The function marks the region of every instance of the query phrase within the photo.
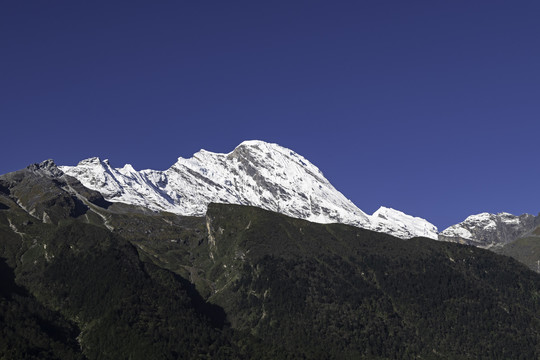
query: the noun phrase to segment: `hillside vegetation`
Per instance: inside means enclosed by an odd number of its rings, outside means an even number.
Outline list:
[[[206,217],[182,217],[104,201],[99,194],[84,188],[76,180],[48,169],[34,167],[0,177],[0,313],[1,329],[0,358],[71,359],[483,359],[531,359],[540,358],[540,277],[515,260],[477,248],[419,238],[404,241],[387,235],[344,225],[320,225],[247,206],[210,204]]]

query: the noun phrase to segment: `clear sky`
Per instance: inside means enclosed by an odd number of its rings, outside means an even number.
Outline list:
[[[0,6],[0,130],[2,147],[0,173],[13,171],[51,157],[60,165],[72,165],[89,156],[108,157],[114,167],[130,163],[137,169],[167,169],[179,156],[188,157],[201,148],[217,152],[229,152],[243,140],[260,139],[291,148],[319,167],[334,186],[369,214],[382,205],[428,219],[442,230],[471,214],[483,212],[539,213],[540,209],[540,1],[400,1],[292,1],[198,1],[81,1],[6,0]]]

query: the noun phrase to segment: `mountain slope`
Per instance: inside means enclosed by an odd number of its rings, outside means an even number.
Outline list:
[[[67,320],[60,314],[45,307],[25,289],[15,283],[15,276],[12,269],[6,264],[4,260],[0,258],[0,359],[33,359],[37,360],[50,359],[85,359],[81,352],[76,337],[79,333],[75,326]]]
[[[520,359],[534,359],[540,357],[540,277],[512,259],[477,248],[419,238],[404,241],[389,235],[340,224],[318,224],[249,206],[210,204],[204,217],[184,217],[168,213],[158,213],[130,205],[103,202],[99,194],[85,188],[75,179],[56,170],[53,164],[47,163],[0,177],[0,255],[13,270],[15,285],[28,291],[39,305],[60,316],[56,323],[69,339],[56,345],[66,356],[51,354],[60,358],[81,355],[73,347],[75,335],[83,355],[90,359],[201,359],[397,359]],[[19,311],[7,309],[6,315],[16,319],[25,319]],[[22,331],[11,336],[11,341],[24,341]]]
[[[341,359],[376,358],[448,358],[457,359],[536,358],[540,353],[538,333],[540,305],[538,301],[540,278],[515,261],[482,249],[418,238],[402,241],[388,235],[338,224],[316,224],[251,207],[210,203],[206,217],[209,251],[208,261],[195,264],[196,271],[212,285],[208,300],[223,307],[234,328],[252,333],[273,345],[281,344],[295,353],[314,358],[328,357]],[[144,246],[152,257],[163,264],[170,263],[172,247],[153,241],[143,241]],[[521,335],[517,336],[512,332],[518,327]]]
[[[502,254],[512,257],[528,266],[532,270],[540,274],[540,227],[536,227],[533,231],[528,233],[524,236],[510,243],[506,244],[500,248],[496,249],[496,252]]]
[[[227,155],[202,150],[189,159],[180,158],[172,167],[164,171],[146,170],[136,171],[129,165],[114,169],[107,160],[103,161],[97,158],[83,160],[76,167],[60,166],[61,170],[77,179],[88,188],[98,191],[109,201],[138,205],[159,211],[167,211],[186,216],[200,216],[205,214],[208,204],[212,202],[255,206],[298,218],[321,223],[338,222],[388,233],[403,238],[418,236],[437,238],[437,228],[425,220],[388,208],[381,208],[372,216],[366,214],[332,186],[319,169],[303,157],[281,146],[260,141],[245,141]]]
[[[205,302],[190,283],[179,275],[141,259],[136,246],[113,231],[109,221],[122,214],[130,213],[130,219],[144,219],[143,210],[127,206],[102,203],[96,205],[89,201],[100,195],[83,187],[77,180],[62,173],[50,162],[0,176],[0,253],[7,265],[5,270],[0,260],[0,274],[3,280],[0,286],[0,323],[5,334],[0,341],[0,355],[10,359],[164,359],[246,359],[245,351],[254,352],[250,337],[232,333],[225,321],[223,311],[216,306]],[[243,350],[239,349],[233,336],[244,337]],[[264,349],[262,358],[274,358],[271,351]],[[4,301],[4,292],[10,296],[14,291],[21,292]],[[152,221],[141,224],[149,232]],[[82,211],[71,211],[79,206]]]

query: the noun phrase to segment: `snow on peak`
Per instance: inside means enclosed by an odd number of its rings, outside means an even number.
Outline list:
[[[82,160],[77,164],[79,165],[92,165],[90,164],[98,165],[102,163],[99,157],[93,157],[86,159]]]
[[[372,218],[372,222],[376,224],[376,229],[380,229],[380,231],[392,233],[401,238],[410,238],[416,236],[420,236],[437,239],[438,235],[438,231],[436,227],[423,218],[411,216],[394,209],[381,206],[378,210],[373,213]]]
[[[136,172],[136,171],[131,164],[126,164],[120,169],[124,172]]]
[[[235,150],[242,147],[258,148],[263,150],[273,149],[269,151],[282,151],[284,152],[291,151],[275,143],[272,143],[259,140],[247,140],[242,142],[235,148]]]
[[[158,211],[164,210],[182,215],[204,215],[210,202],[251,205],[319,223],[337,222],[389,233],[402,238],[418,236],[437,237],[437,228],[423,219],[410,216],[396,210],[382,207],[372,215],[367,215],[331,185],[319,169],[302,156],[279,145],[257,140],[242,141],[233,151],[224,154],[201,150],[188,159],[179,157],[176,163],[165,171],[147,170],[137,171],[130,165],[115,169],[96,158],[81,161],[77,166],[62,166],[60,170],[76,178],[89,188],[101,192],[107,200],[143,206]]]
[[[536,219],[533,215],[525,214],[518,216],[507,213],[501,213],[495,214],[485,212],[469,216],[462,222],[451,226],[440,233],[439,239],[443,240],[460,242],[486,248],[502,245],[512,241],[534,229],[537,225]]]
[[[477,214],[468,216],[464,221],[458,224],[453,225],[449,227],[440,233],[441,236],[448,237],[461,238],[467,240],[471,240],[475,237],[473,233],[476,233],[483,230],[488,229],[492,229],[496,228],[497,215],[485,212]]]

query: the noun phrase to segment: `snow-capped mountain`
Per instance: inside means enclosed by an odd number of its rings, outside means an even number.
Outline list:
[[[503,212],[498,214],[484,213],[469,216],[462,222],[458,224],[450,226],[439,234],[439,240],[462,243],[484,248],[491,248],[501,246],[511,242],[521,237],[534,230],[540,223],[538,218],[529,214],[525,214],[518,216]]]
[[[181,158],[170,168],[164,171],[148,170],[136,171],[130,164],[120,168],[113,168],[108,161],[92,158],[81,161],[77,166],[60,166],[61,170],[77,179],[88,188],[99,191],[109,201],[143,206],[158,211],[167,211],[182,215],[204,215],[210,202],[251,205],[319,223],[337,222],[388,233],[401,238],[421,236],[437,239],[437,228],[426,220],[408,215],[396,210],[382,207],[372,215],[366,214],[332,186],[319,169],[299,154],[278,145],[259,141],[245,141],[228,154],[215,153],[201,150],[188,159]]]

